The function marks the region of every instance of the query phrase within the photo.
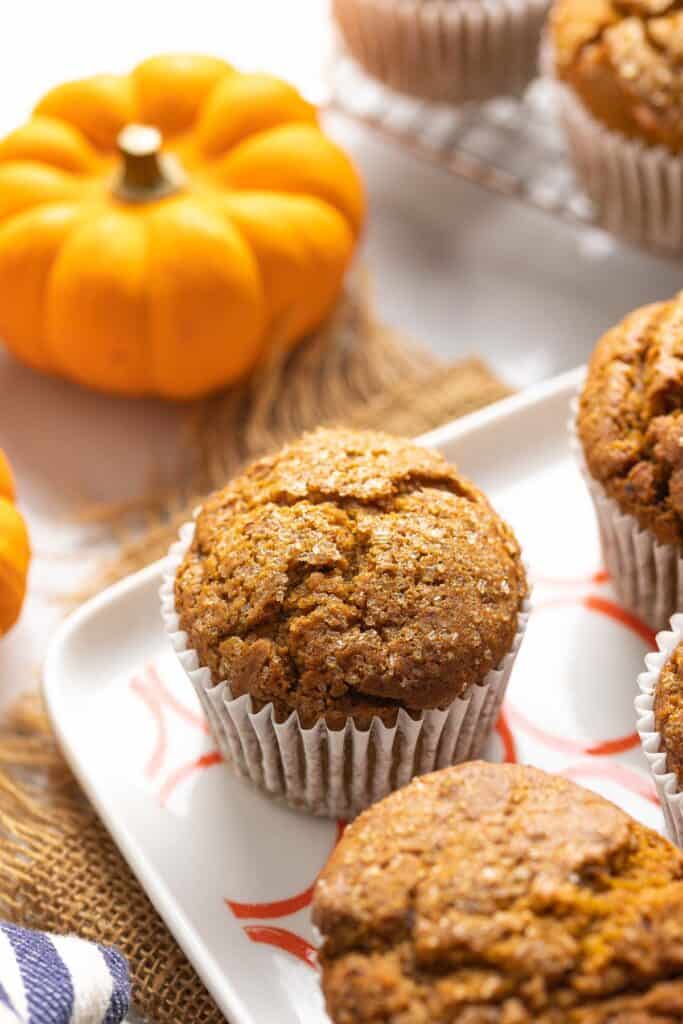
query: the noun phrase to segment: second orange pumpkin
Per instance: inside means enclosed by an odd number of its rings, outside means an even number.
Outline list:
[[[0,448],[0,637],[16,622],[24,600],[30,552],[27,530],[24,522],[14,503],[14,485],[9,463]]]

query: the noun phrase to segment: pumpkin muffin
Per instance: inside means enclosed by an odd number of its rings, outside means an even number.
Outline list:
[[[683,1018],[683,855],[664,839],[597,795],[566,780],[529,767],[472,763],[425,776],[367,810],[345,833],[316,885],[312,918],[324,937],[320,957],[327,1010],[334,1024],[617,1024],[674,1024]]]
[[[561,109],[579,176],[608,227],[635,239],[667,248],[680,249],[683,244],[683,225],[678,204],[683,197],[683,13],[678,0],[556,0],[549,25],[555,74],[565,88],[561,92]]]
[[[638,678],[640,693],[636,699],[637,726],[642,746],[656,786],[670,836],[679,846],[683,846],[683,614],[672,616],[670,630],[659,634],[657,638],[658,651],[646,657],[646,669]]]
[[[541,31],[548,10],[548,0],[496,0],[485,4],[477,0],[333,0],[334,16],[348,51],[366,72],[397,91],[425,100],[452,103],[487,100],[496,96],[520,94],[538,72],[538,56]]]
[[[178,552],[171,585],[175,626],[206,673],[201,691],[210,692],[213,710],[221,720],[243,697],[252,716],[264,711],[276,730],[283,724],[322,737],[351,727],[354,740],[344,755],[346,805],[355,804],[348,786],[360,787],[362,761],[370,773],[366,783],[375,796],[416,773],[478,752],[493,726],[525,618],[526,580],[517,540],[480,491],[435,452],[376,433],[318,429],[276,455],[259,460],[245,474],[208,499],[197,514],[193,534]],[[284,770],[275,785],[287,790]],[[255,758],[261,764],[268,758],[263,749]],[[302,774],[318,771],[306,762]]]
[[[622,602],[654,628],[665,628],[671,614],[683,606],[683,357],[683,295],[646,307],[633,313],[600,340],[590,361],[587,378],[580,398],[577,425],[589,485],[600,521],[604,558]]]

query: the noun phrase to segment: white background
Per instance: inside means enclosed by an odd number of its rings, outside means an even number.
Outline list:
[[[680,286],[681,268],[593,239],[514,204],[500,201],[398,153],[337,117],[329,122],[330,131],[352,151],[366,179],[371,208],[363,255],[375,278],[379,310],[385,318],[450,358],[476,352],[487,358],[513,385],[522,386],[583,361],[601,331],[641,302],[668,296]],[[66,383],[44,379],[12,363],[0,351],[0,442],[14,464],[36,551],[29,600],[19,627],[0,644],[0,699],[36,681],[45,644],[60,613],[50,596],[83,573],[84,556],[78,532],[66,519],[69,509],[80,503],[136,495],[150,482],[174,476],[180,411],[160,403],[124,401],[88,394]],[[60,80],[100,71],[122,71],[150,53],[183,50],[215,53],[246,67],[272,70],[288,77],[319,99],[332,39],[325,0],[118,0],[22,0],[3,5],[0,45],[0,134],[22,121],[42,92]]]

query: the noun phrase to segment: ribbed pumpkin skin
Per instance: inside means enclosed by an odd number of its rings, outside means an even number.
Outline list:
[[[14,486],[11,471],[5,455],[0,448],[0,636],[7,632],[17,619],[25,597],[27,575],[30,558],[30,550],[28,536],[25,524],[14,504]]]
[[[45,96],[29,121],[0,142],[0,336],[17,358],[39,370],[68,377],[92,388],[128,395],[153,395],[183,399],[198,397],[232,383],[252,368],[273,344],[292,345],[320,323],[334,306],[365,215],[363,189],[352,163],[319,129],[315,110],[288,84],[270,76],[242,73],[214,58],[182,55],[151,58],[125,76],[100,76],[59,86]],[[162,132],[165,152],[176,156],[186,173],[186,186],[177,194],[145,203],[124,202],[111,193],[120,158],[115,145],[120,131],[129,123],[151,124]]]

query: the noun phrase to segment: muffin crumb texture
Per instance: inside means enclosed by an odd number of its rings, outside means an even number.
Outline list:
[[[557,0],[551,18],[551,32],[557,76],[570,86],[593,115],[611,130],[653,145],[662,145],[675,154],[683,151],[683,9],[680,0]]]
[[[674,651],[662,669],[655,693],[655,728],[660,734],[662,746],[667,755],[667,770],[677,775],[679,786],[683,789],[683,642]]]
[[[653,531],[660,543],[683,545],[683,295],[669,301],[645,307],[633,313],[600,340],[592,357],[579,408],[578,429],[589,470],[623,511],[634,516],[642,527]]]
[[[561,778],[531,768],[475,762],[422,777],[363,813],[347,830],[316,885],[313,914],[324,939],[321,955],[325,999],[333,1024],[659,1024],[679,1024],[683,1017],[683,855],[664,839],[600,797]]]
[[[527,588],[518,543],[483,495],[436,452],[376,433],[318,429],[273,457],[264,458],[206,502],[198,516],[194,540],[176,575],[175,592],[181,627],[215,681],[228,680],[234,697],[250,693],[257,708],[271,702],[280,721],[296,710],[304,727],[324,717],[331,728],[341,728],[350,717],[363,728],[376,716],[393,725],[400,706],[416,715],[423,709],[448,705],[498,666],[513,644]]]

